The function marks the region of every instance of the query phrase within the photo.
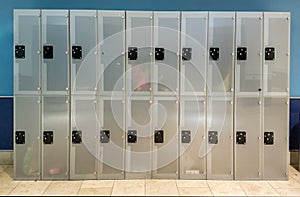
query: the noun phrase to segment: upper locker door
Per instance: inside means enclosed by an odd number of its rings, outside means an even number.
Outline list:
[[[233,79],[235,30],[235,12],[209,12],[209,19],[208,52],[209,59],[207,81],[207,152],[207,179],[214,179],[219,178],[226,179],[232,179],[233,175],[233,96]]]
[[[70,10],[70,37],[71,63],[71,94],[94,94],[97,89],[97,81],[98,79],[97,74],[99,71],[97,65],[97,11],[75,10]]]
[[[14,94],[40,94],[40,50],[41,52],[40,45],[41,47],[40,32],[41,16],[40,10],[15,10],[14,13],[14,77]]]
[[[207,40],[208,12],[182,12],[181,25],[181,68],[180,81],[181,85],[180,94],[180,134],[179,138],[180,148],[180,179],[206,179],[206,157],[205,128],[206,120],[205,116],[206,112],[205,108],[206,76],[206,68],[207,60],[206,56]]]
[[[43,60],[42,69],[42,73],[43,94],[62,95],[67,95],[69,90],[69,26],[69,10],[42,10],[42,44],[43,50],[42,54]]]
[[[151,178],[151,116],[150,112],[151,98],[151,78],[153,51],[152,47],[153,43],[152,39],[153,35],[153,12],[143,12],[129,11],[125,14],[127,18],[126,23],[127,57],[126,79],[127,83],[126,94],[127,101],[126,116],[126,149],[125,176],[127,179],[132,178]]]
[[[245,12],[237,12],[236,35],[236,66],[235,70],[236,74],[236,83],[235,85],[236,89],[235,94],[236,96],[235,111],[235,179],[261,179],[261,107],[262,77],[262,62],[263,26],[263,13],[259,12],[257,13],[253,12],[249,13]]]
[[[264,13],[264,45],[265,49],[264,56],[264,85],[264,124],[263,133],[264,147],[263,158],[264,156],[263,165],[263,179],[288,179],[288,126],[289,119],[288,115],[289,109],[289,64],[290,42],[290,13]]]
[[[154,95],[177,95],[179,92],[179,66],[180,44],[179,40],[180,36],[180,12],[154,12],[154,38],[154,48],[153,50],[154,54],[153,77]]]

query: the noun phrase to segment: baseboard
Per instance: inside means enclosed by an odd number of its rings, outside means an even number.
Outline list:
[[[0,165],[13,165],[14,152],[12,151],[4,151],[0,150]]]

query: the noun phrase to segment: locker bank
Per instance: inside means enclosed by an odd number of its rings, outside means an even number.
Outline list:
[[[287,180],[288,178],[289,156],[288,138],[290,87],[290,12],[284,12],[146,11],[104,10],[35,10],[15,9],[14,15],[14,179],[28,180],[147,179]]]

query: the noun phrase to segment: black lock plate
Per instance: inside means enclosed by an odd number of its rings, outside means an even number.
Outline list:
[[[155,60],[164,60],[164,50],[165,52],[164,48],[155,48]]]
[[[72,58],[75,59],[82,59],[82,46],[72,46]]]
[[[15,58],[18,59],[25,59],[25,46],[23,45],[16,45],[15,48]]]
[[[137,60],[138,56],[138,48],[136,47],[128,47],[128,59],[131,60]]]
[[[53,59],[53,46],[47,45],[46,44],[43,48],[43,58],[46,59]]]
[[[82,142],[82,131],[78,130],[73,130],[72,133],[72,144],[81,144]]]
[[[15,143],[18,144],[25,144],[25,131],[16,131],[15,136]]]
[[[182,60],[187,61],[191,60],[192,58],[192,48],[183,48],[182,51]]]
[[[237,50],[237,60],[244,61],[242,60],[247,60],[247,48],[245,47],[238,47]]]
[[[211,47],[210,50],[210,56],[211,60],[217,61],[218,59],[219,61],[219,48],[215,47]]]
[[[43,134],[43,140],[44,144],[53,144],[53,131],[44,131]]]
[[[275,48],[273,47],[266,47],[265,50],[265,60],[269,60],[270,61],[275,59]]]
[[[101,130],[100,133],[100,143],[109,143],[110,137],[110,131],[108,130]]]
[[[264,144],[267,145],[273,145],[274,143],[274,132],[264,132]]]
[[[241,145],[246,144],[246,132],[244,131],[237,131],[236,134],[236,144],[243,144]]]
[[[127,137],[128,144],[129,143],[136,143],[137,141],[137,131],[135,130],[128,130]]]
[[[182,143],[190,143],[191,141],[191,131],[187,130],[183,130],[181,133],[181,139]]]
[[[157,143],[163,143],[164,139],[164,131],[162,130],[155,130],[154,137],[154,142]]]
[[[218,132],[216,131],[208,131],[208,143],[211,144],[218,144]]]

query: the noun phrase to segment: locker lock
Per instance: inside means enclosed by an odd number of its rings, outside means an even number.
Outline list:
[[[266,47],[265,50],[265,60],[271,61],[275,59],[275,48],[273,47]]]
[[[49,45],[45,45],[43,48],[43,58],[46,59],[53,59],[53,46]]]
[[[209,131],[208,134],[208,143],[211,144],[218,144],[218,132],[216,131]]]
[[[237,50],[237,60],[241,61],[242,60],[247,60],[247,48],[245,47],[238,47]]]
[[[128,130],[127,137],[127,142],[130,143],[136,143],[137,141],[137,131],[135,130]]]
[[[267,145],[273,145],[274,143],[274,132],[264,132],[264,144]]]
[[[136,47],[128,47],[128,59],[131,60],[137,60],[138,56],[138,48]]]
[[[73,130],[72,133],[72,144],[81,144],[82,142],[82,131],[78,130]]]
[[[109,143],[110,139],[110,131],[108,130],[101,130],[100,133],[100,143]]]
[[[25,144],[25,131],[16,131],[15,136],[15,143],[18,144]]]
[[[23,45],[16,45],[15,48],[15,58],[18,59],[25,59],[25,46]]]
[[[82,59],[82,46],[72,46],[72,58],[75,59]]]
[[[192,48],[183,48],[182,51],[182,60],[187,61],[191,60],[192,58]]]
[[[244,131],[237,131],[236,134],[236,144],[240,144],[245,145],[246,143],[246,132]]]
[[[219,59],[219,48],[217,47],[211,47],[210,50],[210,56],[211,60],[216,61],[220,60]]]
[[[155,130],[154,135],[154,142],[157,143],[163,143],[164,141],[164,131],[162,130]]]
[[[181,142],[184,143],[190,143],[191,141],[191,131],[189,130],[183,130],[181,133]]]
[[[155,48],[155,60],[164,60],[164,54],[165,52],[164,48]]]
[[[43,143],[46,144],[53,144],[53,131],[44,131],[43,134]]]

